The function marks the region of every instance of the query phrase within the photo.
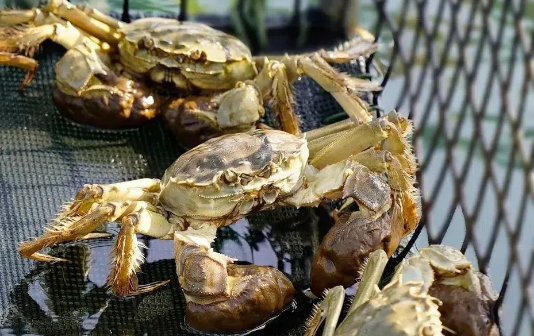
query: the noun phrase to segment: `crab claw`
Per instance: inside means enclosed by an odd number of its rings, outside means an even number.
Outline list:
[[[291,283],[282,272],[272,267],[249,265],[233,265],[234,260],[222,254],[213,251],[209,246],[215,237],[216,227],[210,225],[196,230],[191,228],[185,231],[175,233],[175,255],[178,279],[187,300],[186,315],[186,320],[189,326],[203,332],[240,332],[252,329],[262,324],[270,318],[280,313],[293,299],[294,289]]]
[[[61,115],[77,123],[107,129],[116,129],[137,127],[155,118],[160,112],[159,98],[147,87],[133,80],[118,76],[110,70],[108,66],[99,58],[95,51],[85,45],[68,51],[65,55],[56,65],[56,80],[57,86],[53,93],[53,100]]]
[[[228,265],[227,270],[228,275],[234,282],[228,299],[208,304],[202,304],[191,301],[187,303],[186,314],[187,322],[193,328],[206,332],[235,332],[249,330],[257,326],[275,314],[280,312],[293,300],[294,289],[290,281],[276,268],[248,265]]]
[[[99,80],[106,83],[106,86],[101,88],[92,88],[93,92],[84,96],[75,96],[68,94],[57,88],[53,91],[53,100],[61,115],[77,123],[90,126],[106,129],[120,129],[138,127],[155,118],[159,112],[159,103],[157,97],[151,93],[149,89],[144,85],[125,78],[110,74],[106,76],[99,76]]]
[[[188,98],[180,98],[170,101],[163,109],[163,117],[167,127],[171,130],[178,141],[187,148],[192,148],[212,138],[219,136],[223,134],[222,130],[218,126],[216,118],[216,114],[212,98],[208,97],[190,97]]]
[[[384,214],[375,220],[360,212],[353,213],[350,217],[346,214],[341,216],[338,221],[330,230],[324,238],[314,258],[311,273],[311,291],[318,296],[325,290],[340,285],[348,287],[355,283],[360,276],[361,270],[368,255],[375,250],[382,248],[390,257],[397,247],[403,235],[402,215],[397,206],[393,206]]]
[[[212,138],[227,134],[251,131],[258,123],[265,112],[262,102],[262,97],[255,85],[239,82],[236,87],[223,93],[211,97],[197,96],[176,99],[171,101],[163,107],[163,116],[166,123],[180,143],[188,148],[192,148]]]
[[[462,331],[461,335],[472,336],[478,335],[491,336],[499,336],[499,330],[492,314],[493,306],[498,296],[493,291],[492,285],[488,281],[485,275],[478,273],[482,287],[481,293],[477,293],[473,291],[469,291],[462,287],[439,284],[433,285],[429,291],[430,295],[440,300],[442,304],[439,308],[443,325],[454,331]]]

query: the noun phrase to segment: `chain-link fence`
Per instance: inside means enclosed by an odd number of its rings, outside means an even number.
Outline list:
[[[534,297],[531,291],[534,266],[534,231],[529,228],[534,212],[534,2],[525,0],[477,1],[430,0],[383,1],[354,1],[360,10],[358,23],[376,35],[380,50],[367,62],[383,82],[384,90],[375,97],[375,104],[386,110],[396,108],[413,119],[416,126],[414,141],[420,166],[419,183],[423,196],[424,217],[413,241],[417,248],[432,243],[443,243],[461,248],[482,271],[490,275],[500,295],[496,308],[501,307],[500,322],[503,335],[534,335]],[[2,237],[19,240],[38,233],[43,221],[86,180],[98,176],[109,182],[160,174],[179,152],[166,139],[166,131],[158,124],[137,133],[126,132],[119,136],[99,131],[81,131],[60,119],[37,117],[32,108],[49,94],[53,76],[52,65],[58,54],[44,56],[44,73],[36,76],[37,87],[25,100],[13,99],[15,91],[2,84],[2,102],[2,109],[21,113],[16,119],[9,115],[3,125],[2,170],[1,183],[7,208],[1,211],[3,222],[32,223],[32,227],[12,232],[8,225],[2,229]],[[266,242],[280,246],[280,234],[252,232],[236,230],[222,233],[229,240],[246,240],[247,244],[257,246]],[[301,102],[306,102],[318,109],[336,110],[315,85],[297,83]],[[15,177],[27,167],[12,173],[7,167],[15,163],[32,163],[56,165],[45,172],[45,182],[32,176]],[[27,295],[32,289],[27,279],[13,290],[4,281],[2,290],[20,305],[30,305]],[[292,13],[283,22],[299,28],[302,24],[302,12],[310,2],[297,0],[289,6]],[[285,246],[305,246],[299,255],[301,259],[313,252],[301,228],[281,236],[298,238]],[[172,276],[172,264],[145,269],[146,276],[156,273],[155,278]],[[37,185],[43,188],[39,195],[55,192],[60,199],[28,196],[24,186]],[[24,263],[10,269],[10,282],[30,272],[30,264]],[[296,274],[292,280],[298,282],[305,278],[308,265],[295,266],[291,259],[289,267]],[[276,247],[275,265],[284,269],[285,248]],[[6,146],[15,138],[21,141],[44,141],[46,145]],[[11,325],[8,334],[26,334],[20,315],[18,322]],[[2,81],[8,76],[13,84],[21,78],[21,73],[3,70]],[[132,314],[134,309],[112,300],[113,313],[123,309]],[[12,262],[12,243],[3,248],[4,259]],[[182,304],[179,293],[174,286],[170,293],[178,307]],[[132,1],[118,2],[120,8],[130,10],[138,4]],[[136,318],[131,327],[136,332],[148,332]],[[188,18],[186,1],[181,0],[180,18]],[[321,120],[310,116],[309,126],[318,126]],[[83,306],[93,315],[103,308]],[[42,109],[55,111],[50,101]],[[38,320],[37,309],[27,319]],[[103,326],[126,324],[112,320]],[[164,317],[159,316],[164,326],[170,326]],[[162,249],[172,255],[170,244]],[[152,140],[164,146],[155,149]],[[41,307],[41,311],[52,316],[58,312],[51,313]],[[307,31],[318,32],[308,23]],[[101,280],[95,280],[95,288],[99,288]],[[254,260],[253,247],[248,258]],[[296,42],[300,36],[298,32],[293,34]],[[40,214],[34,207],[46,209]],[[158,322],[148,324],[157,329]],[[226,22],[215,20],[220,27]],[[69,287],[63,291],[77,291]],[[85,325],[81,330],[92,329]]]
[[[534,299],[532,292],[534,261],[534,236],[531,228],[534,211],[534,112],[533,108],[534,98],[534,3],[529,1],[412,1],[376,1],[378,16],[376,31],[379,40],[392,46],[385,58],[389,62],[384,77],[384,89],[380,101],[385,108],[395,107],[410,114],[416,125],[414,140],[420,165],[419,181],[423,196],[424,221],[423,234],[417,242],[444,243],[459,247],[473,260],[477,260],[480,270],[491,275],[502,301],[501,325],[505,335],[533,334],[534,326]]]

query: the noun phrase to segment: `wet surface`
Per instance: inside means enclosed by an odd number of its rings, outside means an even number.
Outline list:
[[[186,325],[184,318],[185,300],[177,281],[173,256],[173,242],[138,236],[147,247],[145,251],[146,262],[142,265],[138,280],[141,285],[170,279],[170,284],[151,293],[127,298],[120,298],[111,294],[106,286],[112,238],[65,244],[53,248],[50,254],[69,260],[65,263],[44,264],[40,262],[35,269],[17,284],[9,294],[9,306],[1,333],[8,335],[37,334],[42,335],[77,334],[100,335],[189,335],[200,334]],[[256,215],[219,230],[217,239],[213,245],[217,251],[238,259],[240,263],[274,266],[283,271],[298,290],[294,302],[286,310],[263,326],[245,334],[264,335],[299,334],[304,331],[304,323],[311,309],[311,301],[301,292],[309,287],[309,273],[314,248],[318,243],[319,235],[317,210],[283,208]],[[105,231],[116,234],[119,228],[114,224],[109,224]]]

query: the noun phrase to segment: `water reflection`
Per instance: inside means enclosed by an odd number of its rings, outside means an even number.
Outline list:
[[[118,298],[111,294],[105,285],[109,269],[109,256],[112,240],[101,239],[87,243],[65,244],[52,249],[51,254],[69,260],[69,262],[50,264],[37,263],[36,268],[14,287],[10,294],[10,304],[1,329],[2,335],[18,335],[37,334],[45,336],[90,334],[88,335],[188,335],[197,333],[186,326],[184,319],[185,300],[177,281],[171,241],[147,239],[146,263],[142,265],[138,283],[145,284],[169,279],[171,284],[150,294],[126,298]],[[220,230],[213,247],[220,252],[238,258],[240,262],[274,266],[285,272],[300,292],[307,287],[311,262],[314,248],[318,242],[318,218],[314,211],[309,209],[279,209],[257,215]],[[311,308],[311,302],[303,295],[299,293],[295,299],[296,307],[291,307],[263,328],[253,333],[260,335],[289,335],[302,330]],[[107,231],[116,233],[119,229],[112,225]]]

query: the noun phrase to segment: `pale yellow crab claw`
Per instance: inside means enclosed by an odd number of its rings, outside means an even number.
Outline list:
[[[336,328],[343,304],[345,293],[343,286],[337,286],[329,290],[327,290],[321,303],[317,305],[315,310],[307,324],[308,328],[305,336],[311,336],[315,335],[322,322],[326,319],[325,325],[322,336],[329,336],[340,335]],[[375,295],[379,291],[377,286],[388,259],[386,254],[383,250],[379,249],[370,254],[363,271],[362,280],[359,285],[356,294],[347,314],[349,315]],[[343,322],[338,329],[338,330],[343,326]]]
[[[382,251],[373,252],[370,257],[354,300],[343,322],[334,330],[339,312],[327,312],[326,319],[335,320],[329,327],[325,327],[323,336],[377,336],[387,335],[410,336],[441,336],[445,330],[447,334],[493,336],[499,335],[498,328],[493,318],[492,311],[497,295],[494,291],[489,278],[474,270],[471,264],[461,252],[451,247],[440,245],[431,245],[408,257],[398,266],[392,279],[381,291],[376,285],[381,276],[387,259]],[[307,335],[314,335],[325,316],[318,316],[323,311],[317,310],[310,320],[316,324],[311,323]],[[318,307],[332,306],[333,297],[326,296],[327,305],[323,302]],[[336,305],[343,296],[340,291],[337,295]]]
[[[324,294],[324,299],[319,304],[315,306],[313,314],[307,322],[307,330],[305,336],[314,336],[322,323],[326,320],[323,335],[333,335],[342,309],[345,295],[345,291],[343,286],[337,286],[329,290],[326,290]]]

